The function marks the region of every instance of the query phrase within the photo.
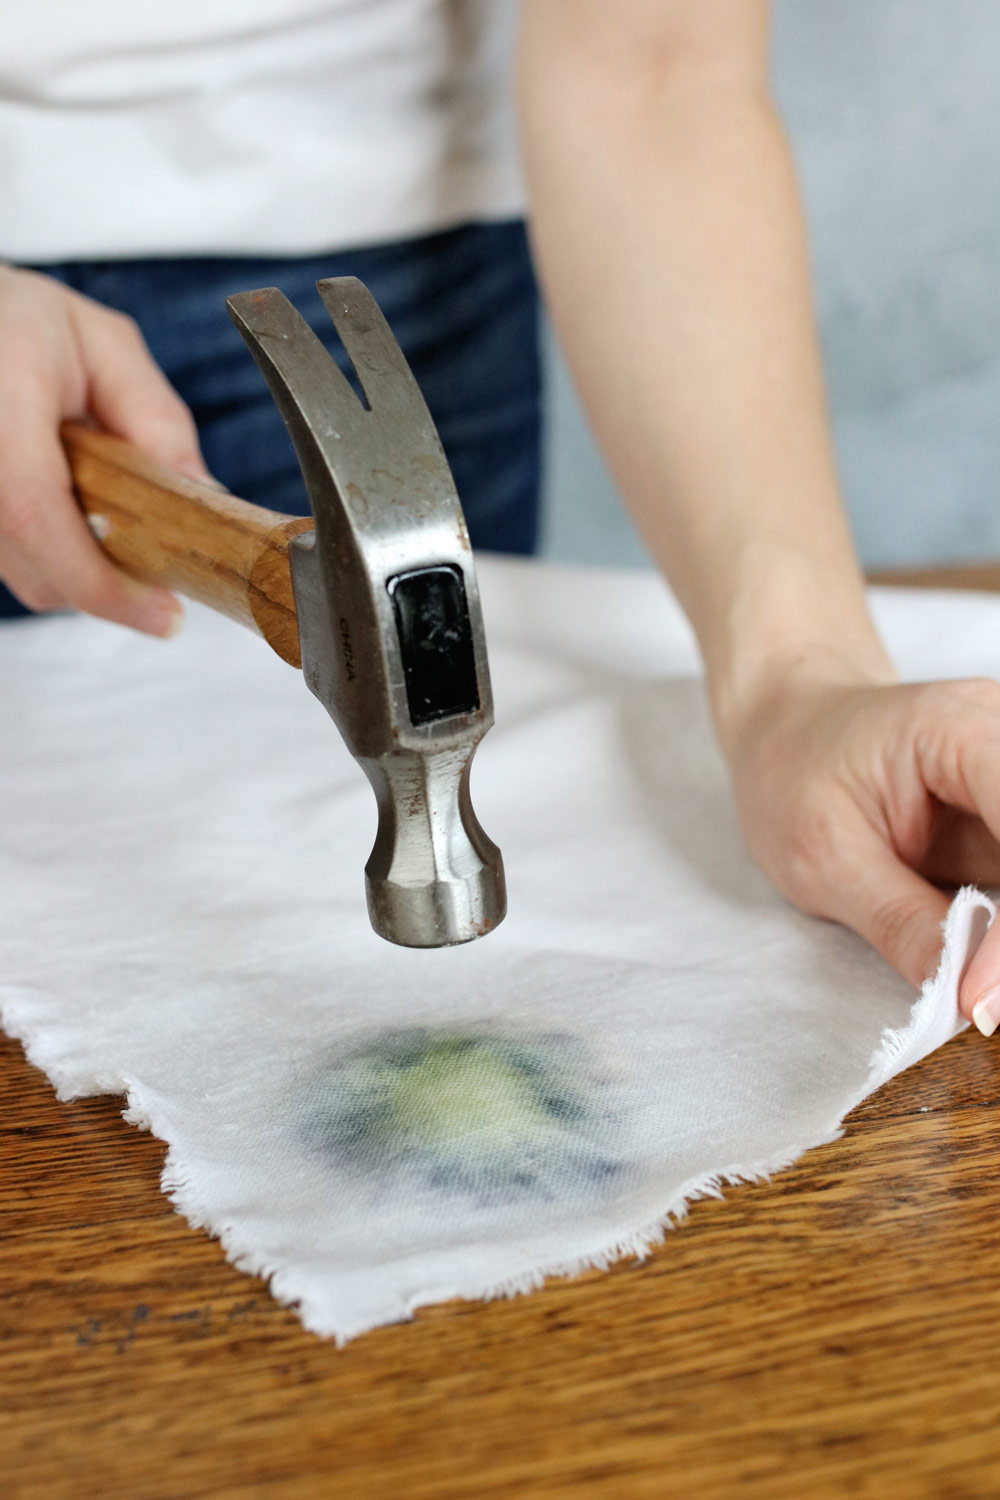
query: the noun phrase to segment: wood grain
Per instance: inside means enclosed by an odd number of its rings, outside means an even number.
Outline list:
[[[188,1229],[158,1191],[163,1145],[123,1124],[115,1100],[60,1105],[15,1044],[0,1039],[0,1492],[6,1500],[420,1500],[743,1500],[984,1500],[1000,1494],[1000,1292],[993,1278],[1000,1199],[995,1158],[1000,1134],[1000,1045],[970,1032],[891,1083],[851,1117],[844,1137],[773,1180],[702,1204],[648,1261],[549,1285],[526,1299],[428,1308],[411,1324],[374,1331],[342,1350],[305,1333],[258,1281],[236,1273],[209,1239]]]
[[[288,562],[288,546],[293,537],[313,528],[312,518],[292,517],[260,507],[159,465],[128,444],[80,424],[68,423],[61,429],[77,497],[106,553],[121,567],[144,582],[159,584],[205,603],[260,634],[287,663],[301,667],[297,619]]]
[[[914,587],[941,588],[982,591],[1000,591],[1000,561],[979,561],[952,565],[947,568],[922,568],[879,570],[869,572],[869,582],[901,587]]]
[[[996,1246],[995,1144],[1000,1124],[1000,1050],[971,1033],[895,1082],[856,1114],[843,1141],[816,1151],[769,1186],[733,1190],[725,1203],[704,1203],[645,1265],[624,1265],[512,1301],[429,1308],[413,1324],[373,1332],[341,1351],[311,1336],[254,1281],[232,1270],[215,1244],[186,1228],[157,1190],[162,1145],[124,1125],[110,1100],[61,1105],[11,1042],[0,1048],[0,1173],[5,1207],[0,1402],[6,1497],[106,1497],[128,1500],[226,1500],[504,1497],[765,1497],[780,1500],[850,1496],[981,1498],[1000,1493],[999,1293],[990,1273]]]

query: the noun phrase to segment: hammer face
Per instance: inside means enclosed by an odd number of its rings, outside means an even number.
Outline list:
[[[467,785],[472,754],[494,718],[485,639],[471,548],[454,483],[429,412],[403,356],[370,293],[352,277],[318,284],[366,396],[363,405],[313,332],[280,292],[270,289],[229,299],[229,309],[269,383],[295,445],[313,511],[315,530],[296,539],[289,550],[305,681],[328,710],[374,787],[380,824],[367,870],[369,911],[376,931],[393,942],[436,947],[477,937],[497,926],[507,909],[501,856],[475,818]]]
[[[506,893],[501,854],[478,823],[469,792],[470,755],[460,749],[423,755],[401,750],[364,765],[379,806],[379,828],[365,871],[369,912],[375,931],[392,933],[392,941],[422,948],[460,942],[493,930],[506,913]]]

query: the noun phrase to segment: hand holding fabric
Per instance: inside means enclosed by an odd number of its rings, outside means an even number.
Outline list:
[[[841,922],[863,935],[909,982],[918,987],[936,968],[949,898],[937,885],[1000,885],[1000,685],[990,680],[953,681],[912,685],[808,682],[792,670],[756,704],[728,745],[737,805],[746,841],[763,870],[789,899],[809,913]],[[959,1009],[988,1035],[1000,1024],[1000,927],[992,927],[960,982]]]

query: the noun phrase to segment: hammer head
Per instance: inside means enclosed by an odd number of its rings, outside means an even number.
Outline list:
[[[355,278],[331,278],[317,284],[362,389],[362,402],[313,331],[281,292],[272,288],[231,297],[227,308],[261,369],[287,425],[304,477],[316,528],[293,540],[289,553],[305,679],[328,711],[374,787],[379,827],[366,870],[368,906],[374,930],[392,942],[425,948],[463,942],[491,931],[506,913],[502,857],[475,817],[468,786],[472,755],[493,720],[491,688],[476,576],[464,517],[436,429],[405,358],[370,292]]]

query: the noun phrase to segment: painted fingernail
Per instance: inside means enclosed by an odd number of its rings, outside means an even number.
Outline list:
[[[126,576],[125,586],[133,598],[136,610],[132,623],[140,631],[164,639],[170,639],[180,631],[184,622],[183,606],[174,594],[161,586],[145,584]]]
[[[184,610],[176,605],[169,614],[165,628],[159,632],[162,639],[170,639],[176,636],[181,630],[185,621]]]
[[[169,639],[177,635],[184,623],[184,612],[178,602],[170,594],[162,594],[149,601],[143,613],[140,626],[145,632],[163,639]]]
[[[987,992],[976,1004],[972,1013],[972,1021],[984,1036],[991,1036],[1000,1024],[1000,986]]]

